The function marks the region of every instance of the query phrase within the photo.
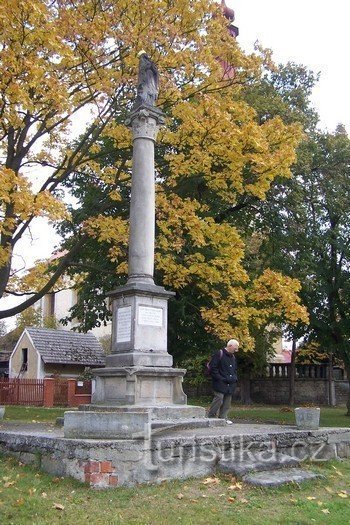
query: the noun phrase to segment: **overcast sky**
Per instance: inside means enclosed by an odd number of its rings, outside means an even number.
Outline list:
[[[327,3],[316,0],[296,0],[289,2],[278,0],[226,0],[227,5],[235,10],[235,23],[239,28],[239,42],[245,50],[252,51],[255,41],[273,50],[275,61],[284,63],[291,61],[302,64],[317,72],[321,72],[321,78],[313,97],[314,104],[321,118],[321,128],[333,131],[338,123],[342,122],[350,133],[350,116],[349,91],[350,78],[348,53],[350,47],[348,41],[350,14],[350,0],[337,0]],[[27,237],[21,246],[21,252],[31,256],[27,259],[27,267],[36,257],[48,257],[57,241],[51,230],[44,221],[40,221],[40,227],[33,228],[33,238]],[[17,268],[22,266],[22,260],[19,255],[15,260]],[[8,306],[10,302],[5,300],[0,307]]]
[[[275,61],[284,63],[291,61],[302,64],[316,72],[321,72],[321,77],[313,97],[313,102],[321,117],[321,127],[333,131],[338,123],[344,123],[350,133],[350,121],[349,86],[350,82],[349,61],[348,55],[350,50],[349,40],[350,0],[334,0],[330,2],[323,2],[319,0],[295,0],[291,2],[287,2],[280,0],[226,0],[227,5],[235,10],[235,23],[238,27],[240,32],[238,40],[244,49],[251,51],[256,40],[274,51]]]

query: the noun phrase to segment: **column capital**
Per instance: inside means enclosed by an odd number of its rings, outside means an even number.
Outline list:
[[[158,130],[161,125],[164,125],[165,121],[164,115],[162,111],[155,107],[143,105],[141,105],[131,111],[125,123],[129,127],[133,129],[133,139],[143,138],[155,141]]]

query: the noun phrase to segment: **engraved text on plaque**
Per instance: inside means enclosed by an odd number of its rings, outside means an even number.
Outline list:
[[[163,327],[163,309],[161,308],[143,306],[139,306],[138,315],[138,324],[142,325],[159,327]]]
[[[126,307],[122,307],[117,309],[117,330],[116,341],[117,343],[128,342],[131,340],[131,305]]]

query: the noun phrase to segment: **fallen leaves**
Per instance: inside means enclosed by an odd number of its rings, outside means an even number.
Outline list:
[[[343,477],[343,473],[338,470],[333,464],[332,467],[335,471],[338,476]]]
[[[201,483],[204,485],[218,484],[220,483],[220,479],[216,477],[208,477]]]
[[[242,490],[242,483],[238,482],[235,483],[229,486],[229,490]]]
[[[342,492],[338,493],[338,496],[342,498],[347,498],[348,496],[347,492],[345,491],[340,491]]]
[[[63,505],[59,503],[54,503],[53,506],[54,509],[63,511],[65,509],[64,505]]]
[[[15,481],[6,481],[4,484],[4,488],[8,488],[12,487],[15,483]]]
[[[329,509],[325,508],[327,509],[321,509],[321,512],[325,514],[330,514],[330,513]]]

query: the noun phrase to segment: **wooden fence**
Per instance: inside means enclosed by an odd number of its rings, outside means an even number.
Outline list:
[[[13,379],[5,378],[0,380],[0,404],[5,405],[28,405],[39,406],[43,405],[44,395],[44,380],[24,379]]]
[[[0,405],[9,405],[42,406],[48,407],[57,406],[77,406],[80,404],[85,404],[91,402],[91,381],[85,381],[83,382],[72,379],[67,380],[48,378],[40,380],[16,378],[0,378]]]

